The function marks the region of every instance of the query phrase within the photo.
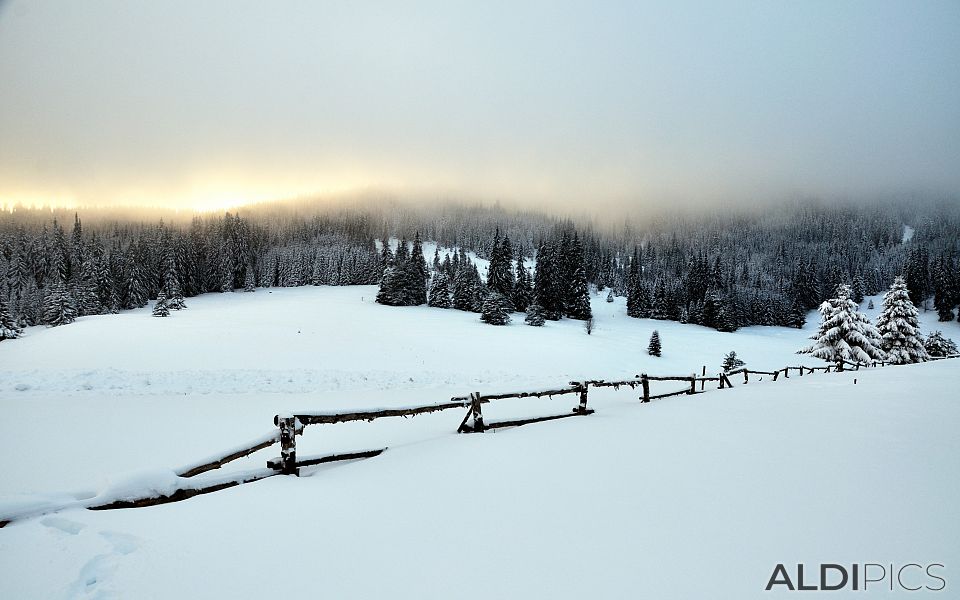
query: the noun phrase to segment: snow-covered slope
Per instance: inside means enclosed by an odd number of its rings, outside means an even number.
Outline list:
[[[244,598],[283,594],[292,598],[583,598],[776,598],[762,590],[776,562],[960,562],[959,404],[949,395],[960,383],[960,364],[944,362],[765,382],[639,405],[635,390],[590,391],[594,415],[474,436],[455,435],[460,411],[403,419],[310,428],[297,444],[302,455],[390,446],[376,459],[317,468],[298,479],[278,477],[178,503],[144,509],[98,512],[71,510],[12,524],[0,531],[0,598]],[[176,467],[269,431],[276,411],[430,403],[471,391],[534,389],[578,378],[690,373],[706,364],[713,373],[731,348],[756,369],[817,362],[794,354],[810,331],[754,327],[731,335],[677,323],[627,319],[622,302],[594,301],[598,327],[590,337],[572,320],[532,329],[519,320],[504,329],[481,324],[473,314],[435,309],[383,307],[372,303],[375,287],[286,289],[199,297],[170,319],[150,319],[146,310],[81,320],[69,327],[30,330],[24,340],[0,344],[0,490],[2,507],[37,501],[18,494],[65,492],[82,498],[151,479],[141,471]],[[569,411],[572,398],[508,400],[484,407],[488,420]],[[662,334],[665,355],[657,360],[643,353],[653,328]],[[261,468],[275,447],[239,462],[234,469]],[[960,340],[955,322],[938,328]],[[927,332],[933,312],[921,316]]]

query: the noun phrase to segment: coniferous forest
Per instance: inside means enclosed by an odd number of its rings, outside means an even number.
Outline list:
[[[873,205],[802,203],[757,212],[716,210],[694,214],[658,213],[645,218],[636,214],[614,225],[596,220],[557,218],[541,213],[480,206],[356,202],[327,204],[264,204],[218,215],[158,214],[155,219],[100,210],[57,211],[16,208],[0,214],[0,316],[4,338],[15,337],[24,326],[69,324],[78,317],[142,307],[161,296],[166,307],[175,311],[188,305],[187,299],[198,294],[252,291],[259,287],[380,284],[377,302],[388,305],[420,305],[478,312],[486,323],[505,324],[514,310],[527,313],[526,323],[537,325],[561,318],[590,319],[590,294],[604,290],[625,297],[629,316],[680,321],[730,331],[749,325],[803,326],[805,315],[846,283],[854,303],[886,289],[896,277],[903,276],[910,299],[920,308],[937,310],[942,321],[956,319],[960,293],[960,209],[951,204],[922,203]],[[423,258],[423,241],[435,241],[443,250]],[[485,280],[469,254],[490,261]]]

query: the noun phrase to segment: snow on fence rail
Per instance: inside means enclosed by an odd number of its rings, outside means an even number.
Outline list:
[[[467,396],[452,397],[448,402],[425,405],[372,409],[350,412],[312,412],[279,414],[274,417],[276,430],[216,455],[184,466],[172,473],[174,480],[164,493],[138,497],[95,498],[90,501],[43,507],[10,515],[0,515],[0,528],[14,520],[76,507],[98,510],[141,507],[177,501],[282,474],[299,475],[300,468],[329,462],[369,458],[382,454],[386,447],[339,454],[296,458],[296,435],[302,435],[306,426],[361,421],[370,422],[379,418],[408,417],[460,408],[468,409],[458,428],[457,433],[481,433],[488,430],[592,414],[594,410],[587,407],[589,388],[620,387],[640,388],[643,392],[638,399],[643,403],[674,396],[704,393],[706,382],[718,382],[718,390],[735,387],[729,378],[743,374],[743,384],[749,383],[751,375],[772,377],[773,381],[789,377],[792,370],[802,376],[820,371],[826,373],[843,371],[845,365],[854,368],[888,366],[887,362],[856,363],[844,361],[822,367],[790,366],[772,371],[765,371],[742,368],[708,377],[704,366],[700,375],[674,376],[655,376],[642,373],[631,379],[614,381],[600,380],[570,381],[568,387],[546,390],[491,394],[471,393]],[[483,422],[482,405],[496,400],[551,397],[576,393],[579,403],[568,413],[489,423]],[[277,443],[281,444],[281,456],[267,461],[267,468],[191,482],[187,480],[197,475],[211,471]],[[684,383],[683,388],[676,391],[651,395],[650,381]],[[960,358],[960,354],[932,359]]]

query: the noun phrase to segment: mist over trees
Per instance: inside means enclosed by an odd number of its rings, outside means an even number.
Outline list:
[[[630,316],[696,323],[728,332],[750,324],[802,327],[807,311],[817,307],[842,284],[848,284],[853,303],[887,288],[896,276],[904,276],[911,300],[920,308],[936,309],[942,321],[954,318],[960,295],[960,209],[955,205],[830,205],[810,203],[768,208],[762,212],[633,215],[618,226],[493,207],[446,204],[409,206],[370,203],[328,205],[257,205],[232,213],[140,220],[131,215],[23,209],[0,213],[0,300],[15,327],[67,324],[77,317],[142,307],[162,292],[170,309],[198,294],[308,285],[388,284],[390,304],[418,303],[481,312],[489,290],[498,292],[497,307],[524,312],[534,305],[533,324],[561,318],[590,319],[590,290],[605,290],[625,298]],[[424,240],[450,250],[428,262],[419,250]],[[486,282],[467,252],[491,262]],[[407,239],[398,257],[380,240]],[[904,224],[914,229],[912,237],[904,242]]]

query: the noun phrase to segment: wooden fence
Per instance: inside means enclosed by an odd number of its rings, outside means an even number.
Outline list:
[[[471,393],[466,396],[454,397],[444,403],[349,412],[317,412],[280,414],[273,417],[276,430],[222,454],[175,470],[179,477],[188,478],[220,468],[229,463],[279,443],[281,448],[280,456],[267,462],[267,469],[256,472],[224,477],[180,489],[167,495],[89,504],[84,507],[94,510],[141,507],[177,501],[281,474],[298,476],[300,468],[325,463],[374,457],[387,449],[379,448],[339,454],[332,454],[297,458],[296,435],[302,435],[306,426],[361,421],[371,422],[378,419],[396,417],[408,417],[456,409],[467,409],[457,433],[482,433],[489,430],[593,414],[594,410],[588,407],[589,388],[623,387],[640,388],[642,394],[637,398],[643,403],[674,396],[704,393],[707,382],[716,382],[719,390],[735,387],[730,377],[743,376],[742,384],[749,384],[751,376],[770,376],[773,381],[789,378],[792,371],[800,377],[818,372],[842,372],[847,367],[856,371],[863,367],[881,367],[889,364],[882,361],[868,363],[841,362],[823,367],[789,366],[772,371],[765,371],[742,368],[708,377],[704,366],[700,375],[672,376],[655,376],[642,373],[631,379],[615,381],[599,380],[570,381],[568,387],[544,390],[494,394]],[[563,395],[577,395],[577,403],[570,412],[514,420],[485,423],[481,406],[491,402],[510,399],[553,397]],[[650,383],[653,382],[683,382],[683,387],[673,392],[650,394]],[[31,515],[0,516],[0,528],[15,519]],[[960,357],[956,355],[934,359]]]

